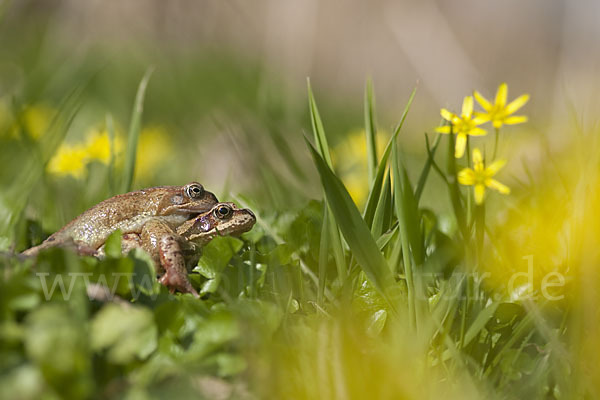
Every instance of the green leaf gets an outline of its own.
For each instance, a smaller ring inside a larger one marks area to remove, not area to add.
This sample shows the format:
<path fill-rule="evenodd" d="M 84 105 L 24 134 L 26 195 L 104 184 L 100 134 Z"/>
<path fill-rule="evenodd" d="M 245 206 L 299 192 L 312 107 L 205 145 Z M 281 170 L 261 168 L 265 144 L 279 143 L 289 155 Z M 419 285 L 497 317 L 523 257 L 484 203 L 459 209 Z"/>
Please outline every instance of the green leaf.
<path fill-rule="evenodd" d="M 364 113 L 367 154 L 367 166 L 368 170 L 369 184 L 372 184 L 375 178 L 378 158 L 377 157 L 377 148 L 376 143 L 377 129 L 376 124 L 374 98 L 372 80 L 368 79 L 366 84 L 364 102 Z"/>
<path fill-rule="evenodd" d="M 112 362 L 118 364 L 126 364 L 135 359 L 145 359 L 157 348 L 157 328 L 154 322 L 153 313 L 148 309 L 131 305 L 126 306 L 110 303 L 104 306 L 96 315 L 92 321 L 90 329 L 92 349 L 96 351 L 107 350 L 107 358 Z"/>
<path fill-rule="evenodd" d="M 403 125 L 413 100 L 416 93 L 416 87 L 411 94 L 403 112 L 401 119 L 387 145 L 378 166 L 376 175 L 371 187 L 363 215 L 364 215 L 364 219 L 368 226 L 371 227 L 377 205 L 379 200 L 389 156 L 392 148 L 392 144 L 397 137 Z"/>
<path fill-rule="evenodd" d="M 243 244 L 242 240 L 228 236 L 220 237 L 215 238 L 203 248 L 203 254 L 199 261 L 197 266 L 194 270 L 199 272 L 203 276 L 209 280 L 202 285 L 201 293 L 203 294 L 216 292 L 221 282 L 221 275 L 223 271 L 227 266 L 234 255 L 238 253 Z"/>
<path fill-rule="evenodd" d="M 229 263 L 232 257 L 241 249 L 243 242 L 239 239 L 228 236 L 217 236 L 202 249 L 203 253 L 195 270 L 208 279 L 214 279 L 218 273 L 222 272 Z"/>
<path fill-rule="evenodd" d="M 122 249 L 121 245 L 122 239 L 122 234 L 120 229 L 117 229 L 110 234 L 106 240 L 104 246 L 106 256 L 113 258 L 117 258 L 121 257 L 122 253 Z"/>
<path fill-rule="evenodd" d="M 372 235 L 367 225 L 361 216 L 352 199 L 341 181 L 327 165 L 325 161 L 311 144 L 306 140 L 321 179 L 322 185 L 325 191 L 329 205 L 354 257 L 376 289 L 391 303 L 386 291 L 394 282 L 391 272 Z"/>
<path fill-rule="evenodd" d="M 128 138 L 123 175 L 123 179 L 121 187 L 121 192 L 123 193 L 131 191 L 135 171 L 134 171 L 137 154 L 137 147 L 141 125 L 141 121 L 143 110 L 144 97 L 148 82 L 153 72 L 153 68 L 149 68 L 146 72 L 139 85 L 137 91 L 131 118 L 128 134 Z"/>

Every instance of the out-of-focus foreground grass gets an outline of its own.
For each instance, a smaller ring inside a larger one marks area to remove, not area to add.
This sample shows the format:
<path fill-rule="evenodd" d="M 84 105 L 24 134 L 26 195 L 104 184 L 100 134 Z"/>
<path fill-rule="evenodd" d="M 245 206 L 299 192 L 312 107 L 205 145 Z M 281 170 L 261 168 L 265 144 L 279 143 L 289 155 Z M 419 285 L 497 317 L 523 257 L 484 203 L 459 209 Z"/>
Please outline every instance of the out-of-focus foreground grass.
<path fill-rule="evenodd" d="M 149 65 L 132 50 L 117 52 L 101 49 L 69 59 L 69 51 L 43 43 L 44 35 L 38 32 L 18 42 L 1 42 L 8 55 L 0 71 L 0 161 L 2 165 L 0 203 L 2 261 L 0 279 L 0 398 L 157 398 L 162 397 L 338 399 L 381 398 L 597 398 L 600 358 L 598 301 L 599 176 L 600 149 L 597 129 L 574 126 L 562 151 L 546 153 L 522 175 L 502 174 L 501 161 L 513 151 L 501 145 L 511 126 L 499 126 L 497 155 L 493 124 L 465 107 L 461 113 L 441 112 L 448 122 L 435 133 L 436 120 L 422 122 L 431 134 L 423 139 L 423 157 L 410 159 L 399 144 L 400 137 L 418 133 L 401 130 L 412 96 L 397 126 L 387 134 L 378 128 L 371 86 L 367 86 L 363 110 L 341 110 L 331 101 L 316 102 L 309 88 L 309 107 L 281 108 L 283 92 L 256 67 L 216 52 L 199 56 L 174 52 L 140 82 Z M 206 296 L 200 301 L 188 295 L 170 295 L 158 282 L 144 253 L 118 254 L 118 237 L 113 237 L 103 261 L 53 248 L 35 260 L 19 260 L 13 253 L 36 243 L 88 207 L 123 190 L 161 184 L 182 184 L 194 179 L 219 183 L 219 197 L 253 208 L 259 219 L 253 230 L 241 238 L 219 238 L 209 244 L 190 279 Z M 89 299 L 85 289 L 88 282 L 104 283 L 125 301 L 101 302 Z M 512 192 L 506 197 L 492 190 L 507 191 L 498 181 L 508 184 Z M 230 164 L 242 165 L 243 173 L 230 173 Z M 357 130 L 352 121 L 364 119 L 364 127 Z M 51 47 L 56 57 L 41 57 Z M 481 126 L 489 135 L 477 138 Z"/>

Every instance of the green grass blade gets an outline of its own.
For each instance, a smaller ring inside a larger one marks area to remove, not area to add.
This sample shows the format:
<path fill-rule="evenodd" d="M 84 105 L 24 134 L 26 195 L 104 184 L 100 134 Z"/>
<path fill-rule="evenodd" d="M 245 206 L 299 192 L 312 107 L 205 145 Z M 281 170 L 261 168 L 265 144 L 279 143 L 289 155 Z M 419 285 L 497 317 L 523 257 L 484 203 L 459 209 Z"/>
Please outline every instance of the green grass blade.
<path fill-rule="evenodd" d="M 388 174 L 383 187 L 380 198 L 377 205 L 371 229 L 372 234 L 375 238 L 379 238 L 384 231 L 391 225 L 392 212 L 391 176 Z"/>
<path fill-rule="evenodd" d="M 399 173 L 402 196 L 401 202 L 410 245 L 413 258 L 417 266 L 418 265 L 422 265 L 424 261 L 424 245 L 423 236 L 420 228 L 421 226 L 421 219 L 417 201 L 412 188 L 407 172 L 402 163 L 398 161 Z"/>
<path fill-rule="evenodd" d="M 333 170 L 333 164 L 330 155 L 329 146 L 322 122 L 310 84 L 310 80 L 307 80 L 308 90 L 310 116 L 315 142 L 317 145 L 317 150 L 326 162 L 329 168 Z M 347 275 L 342 243 L 337 223 L 334 215 L 329 209 L 329 240 L 336 264 L 338 275 L 341 281 L 344 281 Z"/>
<path fill-rule="evenodd" d="M 114 126 L 114 122 L 113 118 L 111 114 L 107 114 L 105 124 L 106 122 L 106 129 L 108 133 L 110 146 L 110 158 L 108 168 L 108 174 L 109 188 L 111 195 L 115 195 L 117 184 L 115 176 L 116 146 L 116 136 Z"/>
<path fill-rule="evenodd" d="M 143 112 L 143 106 L 145 93 L 148 83 L 153 71 L 153 68 L 149 68 L 146 72 L 139 85 L 137 91 L 131 118 L 128 134 L 127 150 L 126 151 L 124 172 L 121 188 L 121 192 L 124 193 L 131 190 L 135 171 L 135 163 L 137 155 L 137 147 L 141 125 L 141 120 Z"/>
<path fill-rule="evenodd" d="M 386 262 L 358 209 L 341 181 L 328 166 L 326 162 L 308 140 L 305 140 L 310 151 L 320 176 L 323 187 L 325 191 L 330 210 L 332 211 L 342 233 L 354 257 L 373 285 L 386 299 L 391 306 L 392 304 L 387 294 L 387 290 L 394 282 L 391 272 Z"/>
<path fill-rule="evenodd" d="M 312 129 L 313 129 L 314 139 L 319 153 L 324 159 L 331 170 L 333 167 L 328 144 L 323 125 L 312 90 L 309 79 L 307 79 L 309 103 L 309 107 Z"/>
<path fill-rule="evenodd" d="M 377 150 L 376 141 L 377 131 L 375 113 L 375 102 L 374 98 L 372 80 L 368 79 L 366 84 L 364 100 L 364 113 L 367 155 L 367 161 L 369 184 L 372 184 L 375 178 L 377 167 Z"/>
<path fill-rule="evenodd" d="M 396 128 L 385 149 L 381 159 L 378 165 L 376 176 L 371 186 L 363 216 L 365 221 L 369 227 L 371 227 L 379 198 L 381 194 L 381 190 L 383 185 L 383 181 L 388 160 L 392 147 L 392 143 L 398 135 L 403 125 L 416 93 L 416 87 L 412 92 L 405 107 L 401 119 Z"/>
<path fill-rule="evenodd" d="M 404 271 L 406 278 L 408 293 L 409 320 L 411 327 L 415 327 L 417 323 L 416 318 L 416 299 L 415 286 L 413 274 L 413 269 L 410 254 L 409 235 L 406 214 L 407 207 L 405 207 L 402 183 L 403 179 L 403 175 L 400 169 L 400 165 L 395 141 L 394 139 L 392 150 L 392 169 L 394 176 L 394 180 L 398 183 L 394 185 L 394 196 L 396 211 L 399 221 L 400 238 L 401 242 Z"/>
<path fill-rule="evenodd" d="M 326 273 L 328 264 L 329 246 L 330 231 L 329 227 L 330 223 L 329 216 L 329 212 L 326 204 L 324 204 L 323 211 L 323 218 L 319 250 L 318 277 L 318 284 L 317 303 L 321 306 L 323 305 L 324 291 L 326 284 Z"/>
<path fill-rule="evenodd" d="M 430 148 L 429 144 L 429 140 L 427 134 L 425 134 L 425 138 L 428 151 L 428 157 L 424 167 L 421 173 L 415 192 L 415 197 L 417 201 L 419 201 L 425 186 L 431 168 L 434 161 L 434 156 L 441 139 L 441 134 L 438 134 L 434 142 L 433 147 Z"/>
<path fill-rule="evenodd" d="M 334 258 L 339 279 L 343 283 L 348 276 L 345 260 L 343 247 L 341 238 L 338 226 L 335 222 L 335 218 L 332 212 L 328 206 L 327 212 L 329 216 L 329 240 L 332 251 Z"/>
<path fill-rule="evenodd" d="M 498 302 L 494 302 L 487 307 L 481 311 L 479 313 L 471 325 L 466 332 L 464 339 L 464 346 L 468 345 L 479 333 L 483 329 L 487 323 L 493 316 L 500 303 Z"/>

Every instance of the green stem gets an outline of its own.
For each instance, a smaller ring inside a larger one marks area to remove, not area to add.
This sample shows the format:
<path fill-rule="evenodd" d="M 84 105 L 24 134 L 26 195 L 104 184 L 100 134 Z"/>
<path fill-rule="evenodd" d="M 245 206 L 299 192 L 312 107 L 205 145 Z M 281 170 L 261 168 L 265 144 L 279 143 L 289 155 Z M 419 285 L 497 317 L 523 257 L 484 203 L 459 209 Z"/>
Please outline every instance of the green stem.
<path fill-rule="evenodd" d="M 495 128 L 495 141 L 493 153 L 492 160 L 495 160 L 497 152 L 498 143 L 499 139 L 499 128 Z"/>

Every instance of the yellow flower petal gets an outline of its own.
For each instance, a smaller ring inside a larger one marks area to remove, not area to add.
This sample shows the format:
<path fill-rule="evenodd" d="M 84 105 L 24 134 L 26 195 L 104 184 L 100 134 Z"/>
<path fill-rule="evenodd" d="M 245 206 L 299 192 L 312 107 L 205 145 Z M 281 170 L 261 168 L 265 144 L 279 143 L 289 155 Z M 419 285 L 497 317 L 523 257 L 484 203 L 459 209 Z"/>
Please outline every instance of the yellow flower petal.
<path fill-rule="evenodd" d="M 494 119 L 492 123 L 494 127 L 494 128 L 498 129 L 502 127 L 503 125 L 503 120 L 501 119 Z"/>
<path fill-rule="evenodd" d="M 476 125 L 480 125 L 484 123 L 489 121 L 491 118 L 492 117 L 488 114 L 477 112 L 475 112 L 476 117 L 472 119 L 472 122 Z"/>
<path fill-rule="evenodd" d="M 486 171 L 490 177 L 494 175 L 506 164 L 506 160 L 495 160 L 490 166 L 486 168 Z"/>
<path fill-rule="evenodd" d="M 482 184 L 476 184 L 474 188 L 474 196 L 476 204 L 480 205 L 483 201 L 484 196 L 485 192 L 485 186 Z"/>
<path fill-rule="evenodd" d="M 527 116 L 510 116 L 512 117 L 508 117 L 504 120 L 504 124 L 510 125 L 522 123 L 527 122 L 528 118 Z"/>
<path fill-rule="evenodd" d="M 468 132 L 469 135 L 474 136 L 483 136 L 487 134 L 487 131 L 481 128 L 477 127 L 475 127 Z"/>
<path fill-rule="evenodd" d="M 456 135 L 455 154 L 455 158 L 461 158 L 464 154 L 465 149 L 466 145 L 467 136 L 463 133 L 460 133 Z"/>
<path fill-rule="evenodd" d="M 439 133 L 445 134 L 449 134 L 451 131 L 451 126 L 449 125 L 445 125 L 447 126 L 443 126 L 435 128 L 435 131 Z"/>
<path fill-rule="evenodd" d="M 481 152 L 478 147 L 473 150 L 473 163 L 474 165 L 483 163 L 483 160 Z"/>
<path fill-rule="evenodd" d="M 458 174 L 458 180 L 460 184 L 465 185 L 474 185 L 475 183 L 475 172 L 470 168 L 463 168 Z"/>
<path fill-rule="evenodd" d="M 515 112 L 522 107 L 527 103 L 529 99 L 529 94 L 525 94 L 520 96 L 519 97 L 508 104 L 505 109 L 505 114 L 509 115 Z"/>
<path fill-rule="evenodd" d="M 477 101 L 485 111 L 490 112 L 494 106 L 478 92 L 474 90 L 473 94 L 474 96 Z"/>
<path fill-rule="evenodd" d="M 473 112 L 473 97 L 471 96 L 466 96 L 463 101 L 462 107 L 462 111 L 461 115 L 463 118 L 466 117 L 471 117 L 471 116 Z"/>
<path fill-rule="evenodd" d="M 489 179 L 484 183 L 490 188 L 496 190 L 501 193 L 504 194 L 509 194 L 511 189 L 507 186 L 494 179 Z"/>
<path fill-rule="evenodd" d="M 507 85 L 506 83 L 502 83 L 498 88 L 495 100 L 495 105 L 503 108 L 506 104 L 507 98 Z"/>
<path fill-rule="evenodd" d="M 454 114 L 446 109 L 442 108 L 440 111 L 441 116 L 446 120 L 452 122 L 452 120 L 456 117 L 455 114 Z"/>

